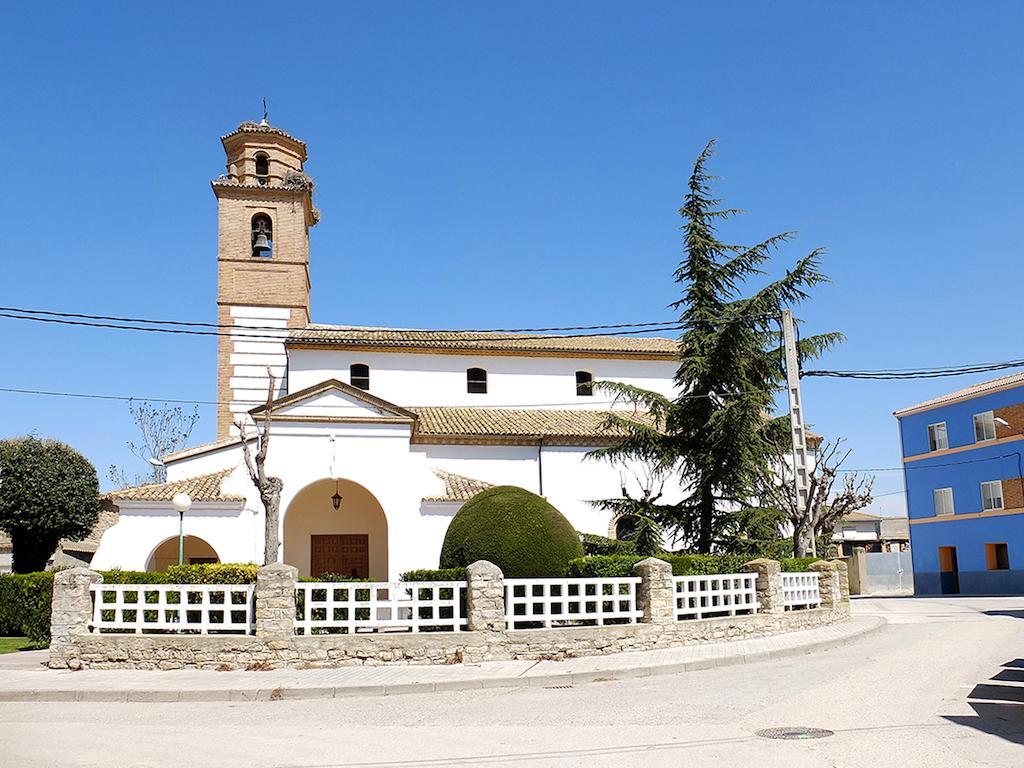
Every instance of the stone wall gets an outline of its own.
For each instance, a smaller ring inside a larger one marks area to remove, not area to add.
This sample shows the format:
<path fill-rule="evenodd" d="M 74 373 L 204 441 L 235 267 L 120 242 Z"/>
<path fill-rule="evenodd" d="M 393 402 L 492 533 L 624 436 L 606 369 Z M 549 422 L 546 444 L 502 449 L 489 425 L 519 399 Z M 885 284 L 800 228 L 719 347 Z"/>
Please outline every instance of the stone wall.
<path fill-rule="evenodd" d="M 261 569 L 256 592 L 256 632 L 255 636 L 94 634 L 88 632 L 90 614 L 88 588 L 100 576 L 84 569 L 63 572 L 54 586 L 54 642 L 49 665 L 56 668 L 211 669 L 220 670 L 394 664 L 452 664 L 515 659 L 556 660 L 634 650 L 644 650 L 753 638 L 822 626 L 849 616 L 849 598 L 845 567 L 836 561 L 814 563 L 822 591 L 822 608 L 783 611 L 778 562 L 761 560 L 748 563 L 747 570 L 759 573 L 758 596 L 770 609 L 751 615 L 675 622 L 669 564 L 649 558 L 636 566 L 642 580 L 637 596 L 645 617 L 636 624 L 517 630 L 505 630 L 503 587 L 500 569 L 483 561 L 468 568 L 467 619 L 471 631 L 295 636 L 286 605 L 293 577 L 287 566 L 274 565 Z"/>

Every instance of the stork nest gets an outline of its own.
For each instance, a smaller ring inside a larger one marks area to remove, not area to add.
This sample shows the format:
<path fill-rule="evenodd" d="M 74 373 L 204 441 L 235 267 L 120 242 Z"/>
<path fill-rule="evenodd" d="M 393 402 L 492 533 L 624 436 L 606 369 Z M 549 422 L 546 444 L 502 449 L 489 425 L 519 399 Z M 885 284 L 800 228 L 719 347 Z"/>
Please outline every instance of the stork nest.
<path fill-rule="evenodd" d="M 301 190 L 312 194 L 315 184 L 311 177 L 301 172 L 293 170 L 288 170 L 284 175 L 282 181 L 282 186 L 287 189 L 294 190 Z"/>

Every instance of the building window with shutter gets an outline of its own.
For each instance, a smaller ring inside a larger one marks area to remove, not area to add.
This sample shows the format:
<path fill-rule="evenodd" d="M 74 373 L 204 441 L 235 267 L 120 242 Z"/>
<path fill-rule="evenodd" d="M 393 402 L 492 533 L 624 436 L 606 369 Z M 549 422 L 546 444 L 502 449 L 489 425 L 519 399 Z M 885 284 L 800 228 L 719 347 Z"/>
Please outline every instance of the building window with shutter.
<path fill-rule="evenodd" d="M 350 383 L 352 386 L 365 391 L 370 389 L 370 370 L 368 364 L 352 364 L 350 367 Z"/>
<path fill-rule="evenodd" d="M 1004 504 L 1002 484 L 1001 480 L 981 482 L 982 506 L 984 511 L 1003 509 Z"/>
<path fill-rule="evenodd" d="M 946 423 L 942 422 L 928 426 L 929 451 L 935 451 L 948 449 L 948 441 Z"/>
<path fill-rule="evenodd" d="M 934 510 L 936 516 L 946 516 L 954 514 L 954 504 L 952 488 L 947 487 L 933 490 Z"/>
<path fill-rule="evenodd" d="M 577 371 L 575 375 L 576 377 L 576 392 L 577 396 L 592 396 L 594 392 L 594 387 L 593 376 L 590 372 L 584 371 Z"/>
<path fill-rule="evenodd" d="M 480 368 L 469 368 L 467 371 L 467 392 L 475 394 L 487 394 L 487 370 Z"/>
<path fill-rule="evenodd" d="M 973 416 L 976 442 L 988 441 L 996 439 L 995 419 L 993 411 L 981 413 Z"/>

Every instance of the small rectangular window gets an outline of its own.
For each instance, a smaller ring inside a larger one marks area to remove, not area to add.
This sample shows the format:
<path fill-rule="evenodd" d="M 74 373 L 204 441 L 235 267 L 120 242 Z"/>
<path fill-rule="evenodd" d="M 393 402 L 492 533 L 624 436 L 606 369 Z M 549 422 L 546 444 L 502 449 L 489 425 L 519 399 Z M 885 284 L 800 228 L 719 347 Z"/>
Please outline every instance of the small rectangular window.
<path fill-rule="evenodd" d="M 973 416 L 976 442 L 992 440 L 996 438 L 995 422 L 993 410 L 982 413 Z"/>
<path fill-rule="evenodd" d="M 594 387 L 593 376 L 590 372 L 584 371 L 576 371 L 576 392 L 577 396 L 592 396 L 594 393 Z"/>
<path fill-rule="evenodd" d="M 983 506 L 983 510 L 999 510 L 1003 509 L 1003 493 L 1001 480 L 981 482 L 981 489 Z"/>
<path fill-rule="evenodd" d="M 929 451 L 933 451 L 944 450 L 948 448 L 948 442 L 947 431 L 945 421 L 928 426 Z"/>
<path fill-rule="evenodd" d="M 467 370 L 467 392 L 475 394 L 487 394 L 487 370 L 480 368 L 471 368 Z"/>
<path fill-rule="evenodd" d="M 938 488 L 933 491 L 934 510 L 936 516 L 946 516 L 954 514 L 954 504 L 952 488 Z"/>
<path fill-rule="evenodd" d="M 352 364 L 350 367 L 350 384 L 354 387 L 366 391 L 370 390 L 370 372 L 368 364 Z"/>
<path fill-rule="evenodd" d="M 985 545 L 987 570 L 1009 570 L 1010 568 L 1008 553 L 1008 548 L 1006 543 L 989 543 Z"/>

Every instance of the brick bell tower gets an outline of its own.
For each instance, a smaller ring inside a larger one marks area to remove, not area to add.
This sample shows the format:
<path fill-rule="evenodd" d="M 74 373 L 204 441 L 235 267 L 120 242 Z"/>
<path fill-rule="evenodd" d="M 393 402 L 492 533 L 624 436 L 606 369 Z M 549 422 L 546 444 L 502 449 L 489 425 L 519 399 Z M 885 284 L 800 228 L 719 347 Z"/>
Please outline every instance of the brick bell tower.
<path fill-rule="evenodd" d="M 268 124 L 265 116 L 261 123 L 245 122 L 221 139 L 227 157 L 227 173 L 211 183 L 218 202 L 218 321 L 224 334 L 228 326 L 275 329 L 249 332 L 259 338 L 246 339 L 243 334 L 222 335 L 218 342 L 218 383 L 217 436 L 220 440 L 238 432 L 233 422 L 246 418 L 247 411 L 266 400 L 268 365 L 277 379 L 277 395 L 287 392 L 285 340 L 287 329 L 307 326 L 310 320 L 309 229 L 320 220 L 312 201 L 313 181 L 302 170 L 307 155 L 305 143 Z"/>

